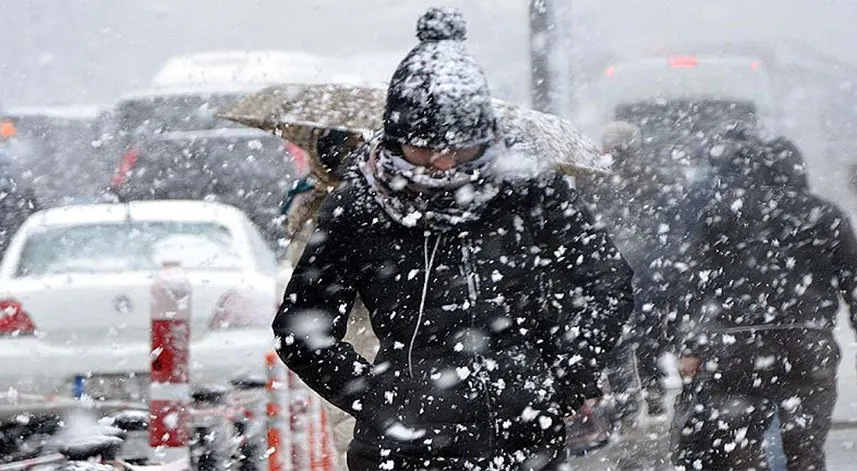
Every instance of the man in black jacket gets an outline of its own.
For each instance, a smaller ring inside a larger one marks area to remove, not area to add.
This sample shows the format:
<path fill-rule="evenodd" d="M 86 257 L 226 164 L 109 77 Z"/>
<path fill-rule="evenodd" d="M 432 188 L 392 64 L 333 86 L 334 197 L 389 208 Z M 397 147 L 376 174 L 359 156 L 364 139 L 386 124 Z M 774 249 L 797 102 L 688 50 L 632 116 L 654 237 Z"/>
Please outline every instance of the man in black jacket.
<path fill-rule="evenodd" d="M 350 470 L 484 469 L 515 470 L 555 469 L 565 459 L 564 419 L 573 414 L 587 396 L 598 394 L 596 380 L 633 306 L 630 269 L 604 232 L 593 228 L 591 218 L 564 177 L 506 180 L 494 172 L 494 162 L 509 156 L 497 128 L 487 83 L 479 65 L 462 48 L 466 30 L 459 12 L 447 9 L 432 9 L 417 23 L 420 42 L 400 64 L 389 86 L 384 131 L 359 153 L 360 173 L 332 192 L 322 207 L 316 229 L 296 269 L 273 326 L 282 360 L 319 394 L 356 418 L 355 437 L 347 453 Z M 342 340 L 352 304 L 358 294 L 367 308 L 381 348 L 372 364 Z"/>
<path fill-rule="evenodd" d="M 857 243 L 847 218 L 837 207 L 809 193 L 802 157 L 795 146 L 782 138 L 768 144 L 748 135 L 737 135 L 711 150 L 720 177 L 720 190 L 702 214 L 687 249 L 690 268 L 682 314 L 686 333 L 679 367 L 687 383 L 677 402 L 674 426 L 674 463 L 687 469 L 725 469 L 764 469 L 763 435 L 775 413 L 779 416 L 783 448 L 791 470 L 825 470 L 824 446 L 836 398 L 836 370 L 841 355 L 833 334 L 840 295 L 850 307 L 852 326 L 857 322 Z"/>

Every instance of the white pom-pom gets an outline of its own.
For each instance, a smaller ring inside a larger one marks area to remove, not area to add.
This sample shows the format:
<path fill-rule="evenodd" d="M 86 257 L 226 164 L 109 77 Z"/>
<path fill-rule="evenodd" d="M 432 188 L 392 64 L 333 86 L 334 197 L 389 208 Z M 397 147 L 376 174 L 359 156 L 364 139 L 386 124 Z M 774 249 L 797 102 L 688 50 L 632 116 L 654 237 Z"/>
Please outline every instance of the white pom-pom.
<path fill-rule="evenodd" d="M 466 22 L 461 11 L 454 8 L 448 8 L 432 7 L 417 21 L 417 36 L 420 41 L 434 41 L 449 40 L 462 41 L 466 39 Z"/>

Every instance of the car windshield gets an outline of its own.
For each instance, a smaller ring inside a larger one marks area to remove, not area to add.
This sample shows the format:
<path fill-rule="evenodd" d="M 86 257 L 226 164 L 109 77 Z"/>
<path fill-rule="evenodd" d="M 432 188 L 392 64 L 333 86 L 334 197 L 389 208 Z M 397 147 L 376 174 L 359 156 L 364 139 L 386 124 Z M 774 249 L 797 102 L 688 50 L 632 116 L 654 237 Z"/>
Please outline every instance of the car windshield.
<path fill-rule="evenodd" d="M 78 273 L 107 273 L 157 270 L 164 262 L 177 261 L 185 268 L 191 270 L 236 270 L 241 266 L 232 235 L 226 227 L 213 223 L 160 222 L 129 222 L 125 223 L 107 223 L 49 228 L 32 232 L 26 242 L 17 269 L 16 277 L 34 277 Z"/>

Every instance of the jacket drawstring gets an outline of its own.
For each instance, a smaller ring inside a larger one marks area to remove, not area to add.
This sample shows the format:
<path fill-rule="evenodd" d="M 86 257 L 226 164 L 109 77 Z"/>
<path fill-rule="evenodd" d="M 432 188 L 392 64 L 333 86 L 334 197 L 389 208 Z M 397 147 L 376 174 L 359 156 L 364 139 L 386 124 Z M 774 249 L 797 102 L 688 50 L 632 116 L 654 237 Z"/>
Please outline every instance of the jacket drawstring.
<path fill-rule="evenodd" d="M 430 234 L 426 233 L 424 240 L 424 257 L 425 269 L 423 289 L 422 291 L 418 316 L 408 351 L 408 364 L 410 376 L 413 380 L 413 352 L 414 346 L 422 321 L 424 313 L 426 300 L 430 277 L 435 258 L 442 236 L 438 235 L 430 255 L 428 249 Z"/>

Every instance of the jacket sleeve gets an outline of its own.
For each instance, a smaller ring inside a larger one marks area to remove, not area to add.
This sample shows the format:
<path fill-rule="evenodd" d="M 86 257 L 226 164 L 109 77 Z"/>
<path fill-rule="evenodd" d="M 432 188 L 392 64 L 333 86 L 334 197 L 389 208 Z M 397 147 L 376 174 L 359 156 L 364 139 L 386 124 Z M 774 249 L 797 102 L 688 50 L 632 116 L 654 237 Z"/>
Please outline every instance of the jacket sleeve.
<path fill-rule="evenodd" d="M 847 217 L 840 215 L 838 224 L 835 228 L 838 238 L 838 243 L 832 259 L 837 264 L 836 273 L 839 289 L 843 299 L 849 308 L 850 320 L 853 329 L 857 330 L 857 240 Z"/>
<path fill-rule="evenodd" d="M 566 178 L 558 177 L 544 189 L 544 199 L 539 206 L 541 210 L 540 247 L 537 261 L 540 297 L 540 317 L 543 339 L 542 350 L 557 379 L 560 393 L 565 395 L 565 406 L 575 409 L 585 399 L 602 395 L 597 383 L 607 357 L 621 336 L 623 327 L 633 311 L 632 270 L 603 229 L 594 228 L 592 217 Z"/>
<path fill-rule="evenodd" d="M 356 353 L 352 345 L 343 341 L 346 331 L 350 312 L 356 296 L 355 279 L 356 273 L 351 267 L 353 262 L 349 260 L 350 246 L 346 217 L 340 207 L 342 201 L 336 192 L 327 198 L 321 209 L 317 225 L 303 254 L 294 271 L 273 324 L 278 353 L 283 362 L 301 378 L 308 386 L 334 405 L 352 415 L 358 415 L 362 408 L 361 402 L 372 366 L 367 360 Z"/>

